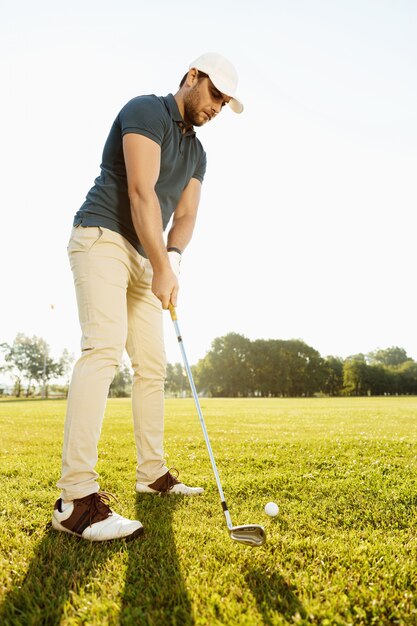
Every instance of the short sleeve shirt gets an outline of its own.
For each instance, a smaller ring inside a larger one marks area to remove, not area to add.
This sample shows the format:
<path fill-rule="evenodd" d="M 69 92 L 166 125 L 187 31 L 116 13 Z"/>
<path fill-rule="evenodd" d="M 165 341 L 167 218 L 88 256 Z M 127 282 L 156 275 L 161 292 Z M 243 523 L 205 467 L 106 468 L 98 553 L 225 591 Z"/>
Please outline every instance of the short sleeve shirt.
<path fill-rule="evenodd" d="M 117 232 L 126 238 L 142 256 L 146 256 L 133 225 L 128 194 L 126 170 L 123 153 L 123 136 L 131 132 L 146 136 L 157 143 L 161 148 L 161 159 L 160 170 L 155 189 L 161 208 L 163 227 L 165 229 L 177 205 L 183 191 L 193 177 L 203 182 L 206 168 L 206 154 L 192 127 L 184 132 L 185 124 L 173 95 L 158 97 L 154 95 L 140 96 L 132 99 L 121 109 L 112 126 L 103 151 L 100 175 L 96 179 L 83 204 L 74 217 L 74 226 L 101 226 Z"/>

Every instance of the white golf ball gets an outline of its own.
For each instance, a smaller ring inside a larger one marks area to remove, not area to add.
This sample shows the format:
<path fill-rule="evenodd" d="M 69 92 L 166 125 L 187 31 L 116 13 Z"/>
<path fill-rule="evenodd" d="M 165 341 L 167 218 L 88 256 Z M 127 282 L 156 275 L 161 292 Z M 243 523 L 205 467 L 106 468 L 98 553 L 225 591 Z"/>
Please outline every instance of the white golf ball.
<path fill-rule="evenodd" d="M 271 517 L 275 517 L 278 513 L 279 512 L 279 508 L 277 504 L 273 502 L 268 502 L 265 506 L 264 510 L 267 515 Z"/>

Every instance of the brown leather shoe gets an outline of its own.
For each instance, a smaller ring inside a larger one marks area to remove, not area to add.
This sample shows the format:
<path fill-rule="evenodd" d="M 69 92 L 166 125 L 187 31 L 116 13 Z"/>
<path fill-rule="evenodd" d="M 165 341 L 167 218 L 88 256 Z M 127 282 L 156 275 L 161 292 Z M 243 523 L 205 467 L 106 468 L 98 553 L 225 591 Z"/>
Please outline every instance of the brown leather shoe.
<path fill-rule="evenodd" d="M 97 492 L 75 500 L 65 505 L 61 498 L 56 501 L 52 519 L 52 527 L 57 530 L 63 531 L 91 541 L 103 541 L 121 538 L 132 539 L 143 533 L 143 525 L 138 521 L 125 518 L 112 511 L 109 505 L 110 495 L 104 492 Z"/>
<path fill-rule="evenodd" d="M 136 490 L 138 493 L 159 494 L 165 494 L 186 495 L 191 496 L 200 494 L 204 492 L 204 489 L 200 487 L 190 487 L 186 485 L 178 480 L 178 472 L 173 468 L 149 485 L 137 482 L 136 485 Z M 170 472 L 176 472 L 176 477 Z"/>

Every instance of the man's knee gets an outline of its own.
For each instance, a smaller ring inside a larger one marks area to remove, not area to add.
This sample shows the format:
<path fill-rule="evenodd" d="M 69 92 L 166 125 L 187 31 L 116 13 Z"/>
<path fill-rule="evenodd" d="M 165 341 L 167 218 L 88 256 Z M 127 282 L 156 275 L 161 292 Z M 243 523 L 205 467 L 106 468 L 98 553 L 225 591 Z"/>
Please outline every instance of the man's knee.
<path fill-rule="evenodd" d="M 166 377 L 166 359 L 164 354 L 157 359 L 155 357 L 146 361 L 144 360 L 140 362 L 132 362 L 133 373 L 135 380 L 146 379 L 164 382 Z"/>
<path fill-rule="evenodd" d="M 91 344 L 91 342 L 82 345 L 81 352 L 81 360 L 87 361 L 91 363 L 95 362 L 102 366 L 107 366 L 115 369 L 122 363 L 123 349 L 122 345 L 106 344 Z"/>

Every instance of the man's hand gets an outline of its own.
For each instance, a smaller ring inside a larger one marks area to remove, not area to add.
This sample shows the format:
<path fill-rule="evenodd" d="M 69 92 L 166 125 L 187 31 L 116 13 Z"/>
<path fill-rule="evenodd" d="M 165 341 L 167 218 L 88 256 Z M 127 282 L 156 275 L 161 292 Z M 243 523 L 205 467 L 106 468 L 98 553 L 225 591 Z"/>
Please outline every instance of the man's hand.
<path fill-rule="evenodd" d="M 166 269 L 155 271 L 154 269 L 152 284 L 152 291 L 159 300 L 161 301 L 163 309 L 168 309 L 170 302 L 175 306 L 177 305 L 177 299 L 179 287 L 178 280 L 174 272 L 168 265 Z"/>

